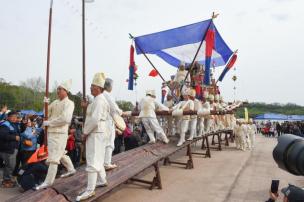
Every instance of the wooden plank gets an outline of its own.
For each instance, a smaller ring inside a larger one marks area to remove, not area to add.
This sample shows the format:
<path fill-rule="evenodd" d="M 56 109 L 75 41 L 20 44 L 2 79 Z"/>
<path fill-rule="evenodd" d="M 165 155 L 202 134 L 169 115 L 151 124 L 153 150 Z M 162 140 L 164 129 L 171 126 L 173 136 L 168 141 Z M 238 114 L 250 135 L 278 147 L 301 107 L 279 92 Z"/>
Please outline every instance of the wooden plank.
<path fill-rule="evenodd" d="M 52 199 L 55 198 L 57 196 L 57 192 L 53 189 L 51 188 L 49 188 L 44 190 L 38 191 L 31 191 L 33 190 L 28 191 L 24 194 L 18 196 L 11 199 L 7 200 L 7 202 L 42 202 L 40 201 L 47 202 L 51 202 L 55 201 Z M 66 202 L 67 200 L 62 196 L 65 199 L 63 200 L 62 198 L 60 202 Z"/>
<path fill-rule="evenodd" d="M 194 140 L 185 142 L 183 146 L 176 148 L 177 138 L 172 138 L 169 144 L 164 144 L 159 142 L 155 144 L 149 144 L 118 154 L 113 157 L 113 162 L 117 163 L 117 168 L 108 172 L 107 173 L 108 186 L 106 187 L 96 189 L 96 195 L 87 201 L 93 201 L 108 193 L 120 185 L 121 185 L 142 172 L 152 166 L 159 161 L 178 152 L 182 150 L 189 145 L 200 140 L 198 139 Z M 75 175 L 71 177 L 63 179 L 57 179 L 55 184 L 53 185 L 52 189 L 48 189 L 33 193 L 33 191 L 29 191 L 19 196 L 10 202 L 17 201 L 34 201 L 37 199 L 47 201 L 49 197 L 53 199 L 56 197 L 57 201 L 62 201 L 66 200 L 64 196 L 70 201 L 74 201 L 77 195 L 86 188 L 87 178 L 87 174 L 85 171 L 85 166 L 80 167 Z M 24 200 L 28 198 L 30 200 Z M 59 193 L 58 195 L 56 191 Z"/>

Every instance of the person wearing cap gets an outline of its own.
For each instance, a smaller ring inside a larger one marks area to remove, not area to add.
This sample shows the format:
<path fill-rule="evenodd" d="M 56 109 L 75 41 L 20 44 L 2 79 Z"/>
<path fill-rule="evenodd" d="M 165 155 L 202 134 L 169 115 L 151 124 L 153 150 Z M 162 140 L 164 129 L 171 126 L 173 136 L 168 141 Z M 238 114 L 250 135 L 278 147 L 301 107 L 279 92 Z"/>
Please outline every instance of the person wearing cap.
<path fill-rule="evenodd" d="M 110 131 L 107 125 L 107 121 L 110 117 L 110 107 L 104 95 L 105 76 L 104 73 L 95 73 L 91 86 L 91 93 L 94 97 L 93 102 L 89 104 L 85 101 L 83 101 L 82 106 L 87 107 L 86 114 L 86 119 L 84 125 L 83 132 L 83 136 L 86 141 L 86 170 L 88 174 L 87 181 L 87 186 L 84 192 L 77 196 L 76 201 L 80 201 L 85 200 L 95 195 L 95 188 L 107 186 L 106 174 L 104 166 L 105 151 L 107 146 L 110 139 Z"/>
<path fill-rule="evenodd" d="M 245 141 L 245 148 L 249 150 L 251 150 L 252 146 L 251 148 L 251 140 L 249 135 L 250 135 L 251 128 L 248 123 L 244 118 L 243 121 L 243 125 L 242 123 L 243 133 L 243 137 Z"/>
<path fill-rule="evenodd" d="M 216 129 L 215 122 L 216 116 L 214 115 L 210 115 L 210 118 L 208 120 L 208 130 L 209 128 L 208 132 L 214 132 Z M 214 101 L 215 97 L 214 99 L 214 95 L 210 94 L 208 97 L 208 101 L 210 106 L 210 110 L 216 110 L 216 105 Z"/>
<path fill-rule="evenodd" d="M 223 126 L 221 120 L 222 122 L 222 116 L 220 115 L 214 115 L 214 128 L 215 130 L 219 130 L 223 129 Z M 221 107 L 219 103 L 220 97 L 220 95 L 219 94 L 215 94 L 214 98 L 214 102 L 213 102 L 211 107 L 214 109 L 212 110 L 219 111 L 221 110 Z"/>
<path fill-rule="evenodd" d="M 170 92 L 170 90 L 166 82 L 163 82 L 162 84 L 161 93 L 162 97 L 161 98 L 161 103 L 163 104 L 165 101 L 166 95 L 167 97 Z"/>
<path fill-rule="evenodd" d="M 168 136 L 172 136 L 175 135 L 175 127 L 173 123 L 174 123 L 174 117 L 170 116 L 167 116 L 166 119 L 167 126 L 168 132 L 167 131 Z M 170 111 L 173 108 L 174 104 L 173 97 L 170 91 L 167 95 L 167 98 L 165 102 L 164 103 L 165 106 L 169 108 Z"/>
<path fill-rule="evenodd" d="M 236 147 L 239 149 L 243 151 L 247 150 L 246 149 L 246 140 L 247 126 L 245 125 L 245 121 L 244 119 L 241 119 L 237 120 L 237 125 L 235 131 L 236 139 L 238 139 L 238 146 L 240 147 Z"/>
<path fill-rule="evenodd" d="M 283 202 L 304 202 L 304 189 L 290 184 L 288 186 L 280 190 L 283 194 Z M 279 194 L 277 193 L 272 193 L 270 190 L 269 192 L 270 198 L 265 202 L 274 202 L 279 198 Z"/>
<path fill-rule="evenodd" d="M 161 139 L 165 144 L 169 143 L 169 140 L 165 134 L 156 117 L 156 115 L 155 110 L 168 111 L 169 111 L 169 108 L 155 100 L 156 96 L 154 90 L 147 90 L 146 93 L 146 97 L 142 98 L 139 104 L 139 108 L 140 112 L 139 117 L 141 120 L 148 135 L 150 140 L 149 143 L 152 144 L 156 142 L 154 135 L 155 131 L 159 139 Z"/>
<path fill-rule="evenodd" d="M 186 111 L 193 111 L 194 109 L 194 103 L 190 98 L 189 100 L 189 95 L 191 95 L 191 93 L 190 89 L 184 89 L 186 90 L 182 91 L 183 101 L 179 102 L 176 106 L 173 107 L 173 110 L 180 110 L 181 112 Z M 180 126 L 181 127 L 180 132 L 180 138 L 178 142 L 177 147 L 182 146 L 185 141 L 185 135 L 189 128 L 190 116 L 191 115 L 183 115 L 181 119 Z"/>
<path fill-rule="evenodd" d="M 118 115 L 122 116 L 123 112 L 116 103 L 110 93 L 112 92 L 113 84 L 113 80 L 109 78 L 106 78 L 105 81 L 103 94 L 107 101 L 109 105 L 110 109 L 110 113 L 111 115 L 107 121 L 107 124 L 109 128 L 110 132 L 110 140 L 107 145 L 106 147 L 105 156 L 104 162 L 105 170 L 109 170 L 114 169 L 118 166 L 114 164 L 112 164 L 112 154 L 115 148 L 114 143 L 116 135 L 115 130 L 115 126 L 113 118 L 112 118 L 114 114 L 118 114 Z"/>
<path fill-rule="evenodd" d="M 254 148 L 255 144 L 255 136 L 257 132 L 257 128 L 255 124 L 254 124 L 252 119 L 249 119 L 249 125 L 248 123 L 249 131 L 249 137 L 251 144 L 251 148 Z"/>
<path fill-rule="evenodd" d="M 209 115 L 207 116 L 200 116 L 198 121 L 199 123 L 199 129 L 198 136 L 200 137 L 206 134 L 209 130 L 209 120 L 210 116 Z M 202 110 L 210 112 L 210 104 L 207 100 L 208 96 L 209 96 L 208 91 L 204 91 L 203 94 L 202 100 L 202 104 L 201 106 Z"/>
<path fill-rule="evenodd" d="M 191 115 L 190 117 L 190 121 L 189 125 L 190 129 L 190 135 L 188 139 L 186 139 L 190 141 L 197 137 L 197 120 L 198 116 L 196 115 Z M 196 93 L 195 89 L 191 89 L 190 92 L 189 98 L 193 101 L 194 106 L 194 110 L 198 112 L 202 107 L 202 106 L 201 102 L 197 99 L 194 97 L 196 97 Z"/>
<path fill-rule="evenodd" d="M 178 84 L 177 95 L 179 97 L 181 93 L 180 92 L 180 85 L 181 87 L 184 83 L 182 82 L 188 83 L 192 82 L 191 81 L 190 75 L 188 75 L 186 81 L 185 79 L 188 72 L 185 68 L 186 65 L 185 62 L 182 61 L 179 66 L 178 70 L 174 78 L 174 82 Z"/>
<path fill-rule="evenodd" d="M 66 173 L 61 175 L 60 177 L 68 177 L 75 174 L 76 171 L 72 163 L 70 158 L 66 154 L 66 150 L 65 150 L 68 138 L 68 129 L 72 119 L 74 108 L 74 102 L 69 99 L 68 94 L 70 90 L 72 84 L 72 80 L 67 80 L 69 81 L 64 82 L 57 87 L 57 99 L 50 104 L 48 108 L 48 120 L 43 122 L 43 126 L 48 127 L 47 141 L 48 153 L 47 163 L 49 163 L 48 172 L 44 182 L 40 185 L 34 188 L 38 190 L 44 189 L 52 185 L 55 179 L 57 172 L 58 164 L 62 163 L 65 168 L 68 169 Z M 44 102 L 48 103 L 49 99 L 45 97 Z"/>
<path fill-rule="evenodd" d="M 18 129 L 16 126 L 18 112 L 12 111 L 7 114 L 7 120 L 1 123 L 0 126 L 0 158 L 3 159 L 4 163 L 3 172 L 3 178 L 2 185 L 6 188 L 10 188 L 15 186 L 15 182 L 12 180 L 12 176 L 11 176 L 13 169 L 15 166 L 17 150 L 19 144 L 20 138 L 19 134 L 18 133 Z"/>
<path fill-rule="evenodd" d="M 241 149 L 242 148 L 241 145 L 242 141 L 241 126 L 241 120 L 237 119 L 236 121 L 236 125 L 235 123 L 233 130 L 235 137 L 235 141 L 236 147 L 237 149 Z"/>

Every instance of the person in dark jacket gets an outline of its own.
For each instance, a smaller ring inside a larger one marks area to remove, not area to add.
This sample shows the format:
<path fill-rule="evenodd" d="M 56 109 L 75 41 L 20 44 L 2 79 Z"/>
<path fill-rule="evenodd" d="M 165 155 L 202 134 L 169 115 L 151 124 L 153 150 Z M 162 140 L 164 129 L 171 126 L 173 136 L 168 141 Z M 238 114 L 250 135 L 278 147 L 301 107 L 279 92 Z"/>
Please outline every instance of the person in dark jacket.
<path fill-rule="evenodd" d="M 3 179 L 2 183 L 3 187 L 9 188 L 15 186 L 15 184 L 11 177 L 12 171 L 14 167 L 17 150 L 19 143 L 20 137 L 18 133 L 18 128 L 16 127 L 17 117 L 18 113 L 13 111 L 8 113 L 7 117 L 7 121 L 1 123 L 0 128 L 0 156 L 3 160 L 4 162 L 3 175 Z"/>

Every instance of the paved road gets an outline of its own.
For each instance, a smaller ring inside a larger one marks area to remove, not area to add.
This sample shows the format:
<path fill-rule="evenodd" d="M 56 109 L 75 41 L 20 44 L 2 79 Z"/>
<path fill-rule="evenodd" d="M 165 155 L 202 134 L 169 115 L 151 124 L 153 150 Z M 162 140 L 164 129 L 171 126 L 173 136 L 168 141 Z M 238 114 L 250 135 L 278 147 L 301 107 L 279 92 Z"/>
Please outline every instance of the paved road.
<path fill-rule="evenodd" d="M 167 167 L 161 167 L 161 173 L 163 185 L 163 190 L 156 190 L 150 191 L 135 185 L 127 185 L 103 201 L 108 202 L 120 201 L 129 202 L 227 202 L 252 202 L 265 201 L 268 197 L 268 192 L 272 178 L 281 180 L 280 188 L 290 182 L 299 185 L 304 185 L 304 178 L 294 176 L 278 168 L 277 167 L 272 157 L 272 151 L 276 144 L 276 139 L 258 136 L 256 147 L 253 151 L 248 151 L 244 152 L 235 150 L 233 147 L 227 148 L 220 152 L 216 151 L 212 152 L 212 159 L 206 159 L 199 157 L 194 158 L 195 169 L 191 170 L 187 170 L 180 168 L 171 166 Z M 153 177 L 148 174 L 147 179 Z"/>
<path fill-rule="evenodd" d="M 278 168 L 272 158 L 272 151 L 276 143 L 276 139 L 272 138 L 265 138 L 258 135 L 256 147 L 253 151 L 248 151 L 244 152 L 236 150 L 233 146 L 226 148 L 222 151 L 212 151 L 212 159 L 206 159 L 199 156 L 194 156 L 194 164 L 195 168 L 191 170 L 187 170 L 176 166 L 162 166 L 160 170 L 162 178 L 163 189 L 150 191 L 143 187 L 133 184 L 123 185 L 121 189 L 115 192 L 103 201 L 108 202 L 124 201 L 125 202 L 227 202 L 252 202 L 265 201 L 268 196 L 268 192 L 270 185 L 272 179 L 280 179 L 280 189 L 289 182 L 293 183 L 300 186 L 304 186 L 304 178 L 300 177 L 294 176 Z M 17 189 L 4 189 L 0 188 L 0 200 L 1 202 L 19 193 Z M 152 179 L 152 174 L 148 174 L 143 178 Z M 180 156 L 179 160 L 186 160 L 186 157 Z"/>

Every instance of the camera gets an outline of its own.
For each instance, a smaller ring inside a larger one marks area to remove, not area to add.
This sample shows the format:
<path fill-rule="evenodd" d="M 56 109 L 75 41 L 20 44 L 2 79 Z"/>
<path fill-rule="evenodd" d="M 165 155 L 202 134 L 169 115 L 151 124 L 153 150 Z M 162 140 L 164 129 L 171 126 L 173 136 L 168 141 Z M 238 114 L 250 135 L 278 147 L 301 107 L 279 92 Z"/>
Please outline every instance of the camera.
<path fill-rule="evenodd" d="M 274 149 L 273 152 L 273 157 L 275 161 L 278 165 L 278 167 L 292 174 L 299 176 L 304 176 L 304 138 L 290 134 L 283 134 L 285 135 L 281 135 L 278 139 L 278 143 Z"/>

